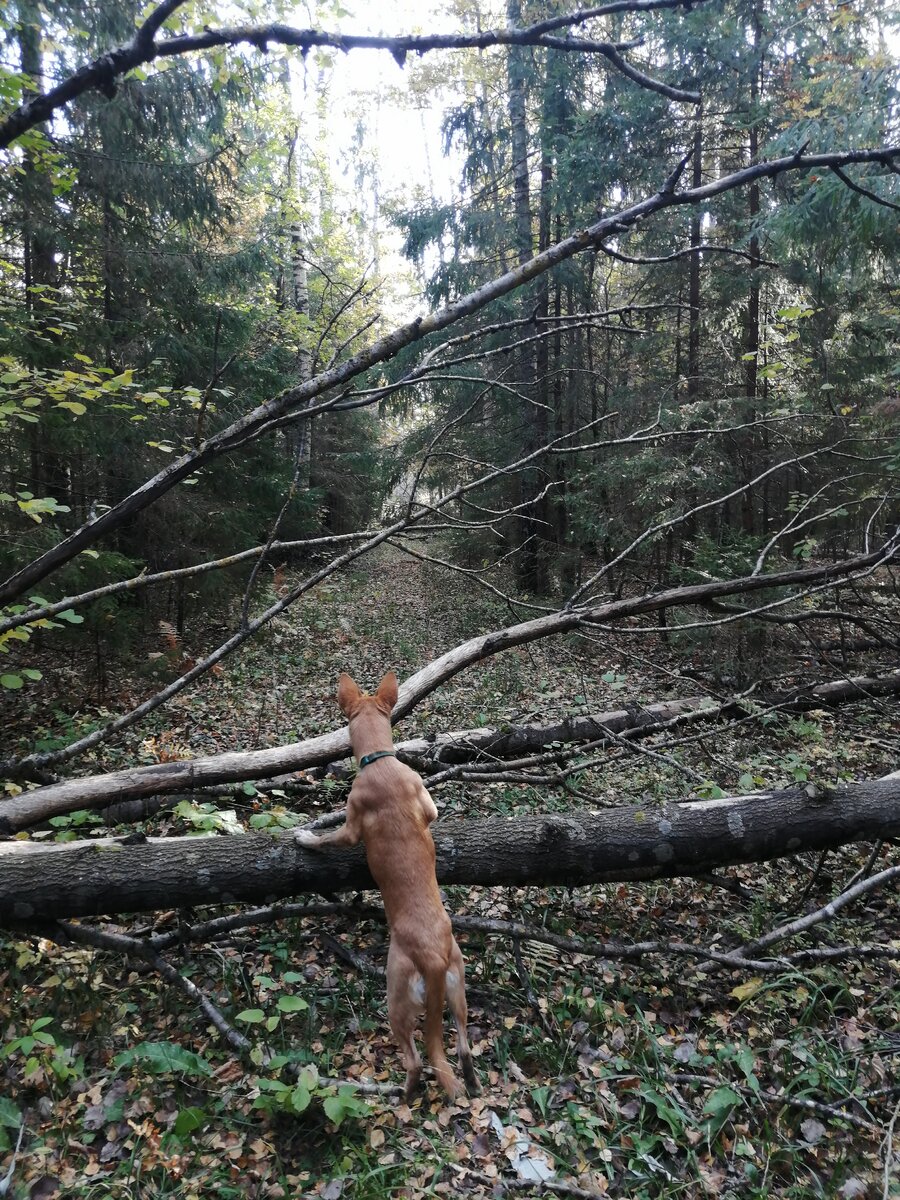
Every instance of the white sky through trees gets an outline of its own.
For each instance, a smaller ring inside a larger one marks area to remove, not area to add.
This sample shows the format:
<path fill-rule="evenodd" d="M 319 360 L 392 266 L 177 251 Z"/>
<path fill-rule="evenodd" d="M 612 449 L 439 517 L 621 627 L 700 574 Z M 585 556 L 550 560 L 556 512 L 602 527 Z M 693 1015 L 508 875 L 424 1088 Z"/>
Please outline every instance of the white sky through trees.
<path fill-rule="evenodd" d="M 444 156 L 441 126 L 446 108 L 455 101 L 451 90 L 410 90 L 410 78 L 420 59 L 412 55 L 403 67 L 385 50 L 353 50 L 346 54 L 328 51 L 329 66 L 323 74 L 328 99 L 324 119 L 315 116 L 319 68 L 313 53 L 305 61 L 292 54 L 293 103 L 309 142 L 324 141 L 335 183 L 349 205 L 357 207 L 374 221 L 376 185 L 378 194 L 378 230 L 382 252 L 381 273 L 395 282 L 394 295 L 398 318 L 420 292 L 407 261 L 399 256 L 403 237 L 388 221 L 384 211 L 392 205 L 412 206 L 418 201 L 434 199 L 439 203 L 450 203 L 458 192 L 460 168 L 457 155 Z M 402 35 L 429 32 L 456 32 L 460 27 L 447 5 L 419 0 L 391 0 L 381 4 L 345 3 L 342 10 L 350 15 L 313 19 L 306 8 L 297 8 L 290 23 L 303 27 L 312 24 L 350 34 Z M 358 188 L 354 160 L 365 162 L 371 172 Z"/>

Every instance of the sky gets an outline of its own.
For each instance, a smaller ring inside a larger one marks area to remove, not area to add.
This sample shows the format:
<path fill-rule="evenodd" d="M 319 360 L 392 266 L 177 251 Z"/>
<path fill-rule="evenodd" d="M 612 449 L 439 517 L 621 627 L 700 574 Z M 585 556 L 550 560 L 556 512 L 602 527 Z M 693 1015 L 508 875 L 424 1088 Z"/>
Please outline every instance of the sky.
<path fill-rule="evenodd" d="M 345 54 L 335 53 L 329 83 L 330 102 L 326 120 L 332 170 L 337 180 L 350 190 L 352 200 L 365 208 L 372 197 L 352 194 L 356 184 L 347 172 L 347 160 L 361 118 L 366 125 L 366 146 L 377 162 L 381 202 L 413 198 L 417 190 L 446 204 L 457 194 L 461 167 L 457 155 L 447 159 L 443 152 L 441 127 L 445 109 L 453 101 L 449 92 L 426 108 L 409 105 L 409 68 L 401 68 L 388 51 L 358 49 Z M 454 32 L 458 27 L 446 7 L 428 0 L 395 0 L 375 5 L 345 0 L 344 5 L 351 15 L 319 23 L 318 27 L 350 34 L 402 35 L 423 32 Z M 401 235 L 382 221 L 383 273 L 399 283 L 395 298 L 402 308 L 418 300 L 418 289 L 407 261 L 400 256 Z M 301 117 L 309 118 L 313 102 L 315 78 L 311 55 L 305 66 L 297 59 L 294 69 L 294 102 Z M 307 10 L 298 8 L 294 23 L 306 27 L 311 23 Z"/>

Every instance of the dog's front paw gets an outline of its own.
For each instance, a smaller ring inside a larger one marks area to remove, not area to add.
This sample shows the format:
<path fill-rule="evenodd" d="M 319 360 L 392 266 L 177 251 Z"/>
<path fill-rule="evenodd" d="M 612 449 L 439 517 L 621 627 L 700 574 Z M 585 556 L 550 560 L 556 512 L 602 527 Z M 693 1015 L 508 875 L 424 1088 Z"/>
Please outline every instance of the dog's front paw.
<path fill-rule="evenodd" d="M 310 848 L 316 848 L 319 844 L 319 837 L 310 831 L 305 829 L 297 829 L 293 834 L 295 842 L 303 846 Z"/>

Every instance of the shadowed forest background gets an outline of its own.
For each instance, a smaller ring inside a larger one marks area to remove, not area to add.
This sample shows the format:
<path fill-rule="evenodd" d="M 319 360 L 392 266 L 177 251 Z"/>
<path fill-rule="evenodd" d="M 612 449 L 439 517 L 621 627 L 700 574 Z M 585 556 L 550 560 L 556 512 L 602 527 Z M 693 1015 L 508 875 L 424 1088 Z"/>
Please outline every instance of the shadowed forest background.
<path fill-rule="evenodd" d="M 13 1197 L 402 1196 L 854 1197 L 900 1197 L 898 837 L 900 833 L 898 222 L 900 207 L 896 12 L 883 0 L 621 0 L 582 12 L 549 0 L 356 10 L 333 5 L 17 1 L 0 19 L 0 1179 Z M 370 690 L 389 668 L 401 676 L 396 752 L 423 775 L 437 805 L 438 875 L 468 967 L 471 1041 L 483 1094 L 446 1106 L 432 1083 L 413 1108 L 399 1102 L 400 1075 L 384 1012 L 385 924 L 362 851 L 309 855 L 290 831 L 337 822 L 355 769 L 333 692 L 344 669 Z"/>

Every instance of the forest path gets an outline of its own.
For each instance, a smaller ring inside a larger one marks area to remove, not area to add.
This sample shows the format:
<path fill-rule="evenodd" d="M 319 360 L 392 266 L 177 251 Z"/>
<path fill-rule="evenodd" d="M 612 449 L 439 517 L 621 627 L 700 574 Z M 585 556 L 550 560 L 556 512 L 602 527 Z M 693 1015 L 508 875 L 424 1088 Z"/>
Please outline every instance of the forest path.
<path fill-rule="evenodd" d="M 273 621 L 253 643 L 225 662 L 223 672 L 180 697 L 157 716 L 155 737 L 168 734 L 195 754 L 260 748 L 313 736 L 334 729 L 342 720 L 334 699 L 339 673 L 350 672 L 364 690 L 374 690 L 383 673 L 394 669 L 401 680 L 465 639 L 522 618 L 509 605 L 479 586 L 473 578 L 384 545 L 325 582 Z M 404 736 L 495 722 L 558 716 L 585 702 L 608 707 L 617 693 L 599 679 L 604 670 L 591 641 L 559 638 L 513 651 L 475 665 L 444 685 L 403 722 Z M 269 581 L 257 590 L 253 607 L 258 609 L 275 597 Z M 293 569 L 286 578 L 277 571 L 274 585 L 281 589 L 302 573 Z M 187 633 L 184 650 L 196 656 L 207 651 L 207 645 L 193 646 Z"/>

